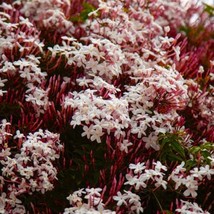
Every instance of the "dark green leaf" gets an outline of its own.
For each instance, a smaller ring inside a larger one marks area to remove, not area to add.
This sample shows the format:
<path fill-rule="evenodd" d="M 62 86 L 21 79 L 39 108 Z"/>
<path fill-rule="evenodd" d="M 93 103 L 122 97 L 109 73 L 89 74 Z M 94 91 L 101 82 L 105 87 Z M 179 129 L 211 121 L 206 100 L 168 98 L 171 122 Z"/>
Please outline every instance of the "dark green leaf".
<path fill-rule="evenodd" d="M 171 144 L 173 148 L 173 150 L 179 154 L 179 155 L 185 159 L 185 153 L 184 149 L 179 142 L 176 141 Z"/>
<path fill-rule="evenodd" d="M 184 160 L 176 154 L 170 153 L 167 155 L 168 159 L 168 160 L 173 161 L 177 161 L 181 162 Z"/>
<path fill-rule="evenodd" d="M 206 159 L 211 156 L 210 152 L 206 151 L 208 150 L 203 150 L 202 152 L 201 150 L 201 155 Z"/>
<path fill-rule="evenodd" d="M 197 165 L 197 162 L 194 160 L 190 160 L 192 159 L 188 160 L 185 162 L 185 166 L 187 169 L 188 170 L 189 170 Z"/>

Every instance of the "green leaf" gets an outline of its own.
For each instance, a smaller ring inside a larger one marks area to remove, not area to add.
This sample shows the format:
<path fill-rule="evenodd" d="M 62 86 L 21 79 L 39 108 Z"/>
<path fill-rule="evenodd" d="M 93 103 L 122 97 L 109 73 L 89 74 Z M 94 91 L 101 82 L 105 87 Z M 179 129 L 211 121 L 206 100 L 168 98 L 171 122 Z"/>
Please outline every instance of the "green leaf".
<path fill-rule="evenodd" d="M 202 152 L 201 150 L 201 155 L 206 159 L 211 156 L 210 152 L 206 151 L 208 150 L 203 150 Z"/>
<path fill-rule="evenodd" d="M 172 146 L 174 151 L 178 153 L 179 155 L 185 159 L 185 153 L 184 149 L 179 142 L 175 141 L 171 144 Z"/>
<path fill-rule="evenodd" d="M 196 154 L 202 149 L 198 146 L 194 146 L 190 148 L 189 151 L 189 152 L 193 154 Z"/>
<path fill-rule="evenodd" d="M 187 36 L 191 30 L 190 27 L 186 26 L 181 26 L 180 29 L 180 31 L 185 33 Z"/>
<path fill-rule="evenodd" d="M 79 15 L 76 15 L 72 17 L 71 18 L 70 20 L 74 22 L 85 22 L 88 18 L 88 14 L 96 10 L 96 8 L 91 4 L 87 2 L 84 2 L 83 4 L 83 8 Z"/>
<path fill-rule="evenodd" d="M 211 5 L 209 5 L 205 3 L 203 3 L 204 7 L 204 11 L 208 13 L 210 16 L 214 16 L 214 7 Z"/>
<path fill-rule="evenodd" d="M 185 166 L 187 169 L 188 170 L 189 170 L 197 165 L 197 162 L 194 160 L 190 160 L 192 159 L 188 160 L 185 162 Z"/>
<path fill-rule="evenodd" d="M 203 149 L 212 150 L 214 149 L 214 144 L 209 142 L 207 142 L 201 145 L 202 150 Z"/>
<path fill-rule="evenodd" d="M 177 161 L 181 162 L 185 160 L 186 160 L 186 149 L 182 144 L 182 139 L 179 133 L 166 133 L 168 134 L 161 135 L 159 139 L 160 149 L 159 156 L 161 161 L 168 161 L 166 160 L 173 161 Z"/>
<path fill-rule="evenodd" d="M 168 156 L 167 154 L 168 160 L 173 161 L 177 161 L 181 162 L 184 160 L 182 158 L 177 155 L 173 153 L 169 153 Z"/>

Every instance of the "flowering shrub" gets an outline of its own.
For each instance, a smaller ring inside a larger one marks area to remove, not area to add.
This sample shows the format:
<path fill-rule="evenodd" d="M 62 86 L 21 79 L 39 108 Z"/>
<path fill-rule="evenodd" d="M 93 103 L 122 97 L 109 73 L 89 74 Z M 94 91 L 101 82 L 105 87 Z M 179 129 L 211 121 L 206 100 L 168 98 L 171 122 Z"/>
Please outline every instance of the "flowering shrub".
<path fill-rule="evenodd" d="M 192 1 L 140 0 L 45 0 L 7 0 L 0 4 L 0 167 L 0 213 L 63 213 L 67 214 L 78 213 L 137 213 L 160 214 L 212 213 L 213 208 L 214 140 L 214 54 L 213 50 L 214 14 L 213 6 Z"/>

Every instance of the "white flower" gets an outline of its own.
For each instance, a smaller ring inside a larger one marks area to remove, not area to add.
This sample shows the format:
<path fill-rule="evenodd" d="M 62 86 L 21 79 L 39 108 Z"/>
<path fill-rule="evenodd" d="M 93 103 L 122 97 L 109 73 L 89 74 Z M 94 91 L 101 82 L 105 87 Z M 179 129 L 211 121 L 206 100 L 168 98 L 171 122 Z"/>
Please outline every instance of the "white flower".
<path fill-rule="evenodd" d="M 161 172 L 160 171 L 162 170 L 167 171 L 167 167 L 163 165 L 162 164 L 160 161 L 156 161 L 158 162 L 154 162 L 153 165 L 155 165 L 155 171 Z"/>
<path fill-rule="evenodd" d="M 5 158 L 11 155 L 10 148 L 5 148 L 7 149 L 1 149 L 0 154 L 0 158 L 4 159 Z M 0 162 L 1 162 L 1 161 L 0 160 Z"/>
<path fill-rule="evenodd" d="M 10 204 L 14 207 L 16 204 L 21 204 L 22 203 L 21 200 L 19 200 L 16 196 L 14 192 L 11 192 L 9 196 L 9 200 L 8 198 Z"/>
<path fill-rule="evenodd" d="M 142 187 L 145 188 L 147 187 L 147 184 L 145 182 L 147 179 L 147 177 L 143 174 L 138 177 L 136 176 L 132 177 L 131 175 L 127 174 L 126 176 L 127 182 L 123 183 L 126 185 L 129 184 L 127 185 L 135 186 L 135 189 L 138 190 Z"/>
<path fill-rule="evenodd" d="M 70 205 L 73 205 L 74 203 L 74 205 L 79 203 L 80 205 L 82 202 L 82 198 L 78 196 L 79 195 L 72 193 L 74 194 L 70 194 L 66 199 L 69 201 Z"/>
<path fill-rule="evenodd" d="M 120 206 L 124 204 L 125 205 L 127 205 L 126 198 L 126 196 L 121 194 L 121 192 L 117 192 L 117 196 L 113 196 L 113 198 L 116 202 L 117 200 L 117 206 Z"/>
<path fill-rule="evenodd" d="M 0 197 L 0 212 L 1 214 L 5 214 L 6 210 L 5 211 L 6 202 L 7 198 L 6 200 L 6 193 L 3 192 Z"/>
<path fill-rule="evenodd" d="M 95 140 L 99 143 L 101 143 L 101 137 L 102 137 L 104 133 L 101 126 L 97 125 L 94 125 L 93 128 L 90 139 L 93 141 Z"/>
<path fill-rule="evenodd" d="M 132 191 L 123 191 L 127 194 L 125 196 L 128 202 L 131 206 L 131 210 L 134 211 L 136 211 L 137 214 L 141 212 L 143 212 L 143 208 L 142 208 L 141 204 L 140 200 L 141 201 L 140 197 L 136 194 L 131 192 Z"/>
<path fill-rule="evenodd" d="M 34 108 L 35 109 L 37 114 L 44 113 L 44 112 L 48 107 L 50 105 L 48 93 L 48 89 L 46 90 L 43 89 L 33 85 L 34 84 L 30 84 L 32 83 L 28 84 L 29 89 L 26 91 L 25 100 L 28 102 L 32 103 Z"/>
<path fill-rule="evenodd" d="M 99 197 L 101 196 L 100 192 L 103 190 L 100 188 L 86 188 L 85 191 L 86 189 L 86 194 L 85 198 L 88 199 L 89 199 L 90 196 Z"/>
<path fill-rule="evenodd" d="M 16 69 L 12 62 L 5 61 L 2 67 L 1 69 L 0 67 L 0 72 L 9 72 L 13 73 L 17 70 Z"/>
<path fill-rule="evenodd" d="M 158 136 L 153 134 L 154 133 L 150 133 L 148 137 L 144 137 L 142 138 L 145 143 L 146 143 L 145 146 L 148 150 L 150 147 L 156 150 L 157 152 L 160 148 L 160 145 L 158 143 Z"/>
<path fill-rule="evenodd" d="M 93 127 L 92 123 L 89 127 L 87 126 L 83 126 L 83 131 L 81 135 L 82 137 L 86 136 L 89 140 L 92 133 Z"/>
<path fill-rule="evenodd" d="M 155 171 L 156 170 L 150 169 L 146 169 L 144 174 L 147 178 L 149 180 L 150 179 L 154 180 L 154 176 L 160 175 L 160 173 Z"/>
<path fill-rule="evenodd" d="M 184 179 L 182 175 L 180 176 L 174 176 L 176 175 L 169 177 L 168 181 L 170 178 L 175 182 L 175 190 L 177 190 L 184 182 L 185 184 L 185 177 Z"/>
<path fill-rule="evenodd" d="M 190 169 L 190 174 L 191 172 L 192 176 L 198 178 L 200 180 L 202 180 L 203 179 L 201 171 L 196 167 L 194 167 L 191 171 Z"/>
<path fill-rule="evenodd" d="M 84 204 L 80 207 L 74 207 L 66 208 L 63 213 L 64 214 L 102 214 L 100 213 L 105 214 L 116 214 L 116 212 L 109 210 L 102 209 L 102 210 L 97 209 L 93 207 L 90 207 L 86 204 Z"/>
<path fill-rule="evenodd" d="M 130 185 L 135 185 L 138 181 L 138 177 L 137 176 L 133 176 L 129 174 L 126 174 L 126 180 L 128 181 L 123 184 L 128 185 L 126 184 Z"/>
<path fill-rule="evenodd" d="M 174 47 L 173 46 L 174 53 L 175 51 L 176 60 L 179 61 L 180 59 L 180 47 L 178 46 Z"/>
<path fill-rule="evenodd" d="M 134 172 L 135 174 L 142 173 L 142 172 L 146 167 L 145 168 L 145 163 L 141 162 L 143 163 L 131 164 L 130 163 L 129 168 L 133 170 L 134 170 Z"/>
<path fill-rule="evenodd" d="M 175 174 L 179 174 L 186 171 L 186 168 L 182 167 L 185 165 L 185 162 L 183 162 L 175 168 L 172 173 Z"/>
<path fill-rule="evenodd" d="M 98 68 L 97 64 L 98 66 L 98 61 L 93 59 L 94 58 L 90 58 L 90 60 L 88 61 L 86 61 L 86 65 L 85 68 L 91 71 L 96 74 L 97 70 L 98 72 Z"/>
<path fill-rule="evenodd" d="M 16 132 L 16 136 L 15 134 L 14 139 L 20 138 L 24 138 L 25 137 L 24 134 L 21 133 L 20 130 L 17 130 Z"/>
<path fill-rule="evenodd" d="M 197 191 L 198 189 L 198 183 L 195 179 L 194 181 L 194 177 L 192 176 L 186 176 L 188 177 L 183 180 L 183 184 L 187 187 L 187 191 L 186 189 L 183 194 L 185 195 L 183 196 L 187 196 L 191 195 L 194 199 L 197 195 L 196 189 Z"/>
<path fill-rule="evenodd" d="M 167 183 L 165 180 L 164 181 L 162 176 L 156 176 L 155 179 L 156 183 L 155 184 L 156 187 L 160 187 L 161 186 L 165 189 L 167 189 Z"/>
<path fill-rule="evenodd" d="M 185 190 L 183 194 L 185 195 L 183 196 L 187 196 L 186 197 L 191 195 L 194 199 L 197 195 L 197 194 L 196 190 L 199 188 L 197 187 L 190 187 L 186 190 Z"/>
<path fill-rule="evenodd" d="M 123 141 L 120 145 L 120 150 L 122 151 L 126 151 L 124 152 L 128 153 L 128 147 L 134 144 L 132 144 L 132 143 L 127 140 L 123 140 Z"/>
<path fill-rule="evenodd" d="M 4 93 L 6 93 L 8 92 L 1 89 L 0 90 L 0 96 L 3 96 Z"/>
<path fill-rule="evenodd" d="M 80 87 L 81 85 L 83 88 L 83 86 L 87 87 L 90 85 L 88 84 L 92 82 L 92 80 L 88 79 L 85 77 L 81 78 L 80 78 L 76 80 Z"/>
<path fill-rule="evenodd" d="M 200 214 L 209 214 L 209 212 L 205 211 L 204 211 L 199 207 L 197 203 L 193 203 L 186 201 L 181 200 L 181 208 L 176 209 L 176 212 L 178 212 L 182 214 L 197 214 L 195 213 Z"/>
<path fill-rule="evenodd" d="M 0 87 L 2 87 L 6 84 L 3 83 L 7 82 L 7 79 L 1 79 L 0 77 Z"/>
<path fill-rule="evenodd" d="M 200 167 L 200 172 L 203 176 L 207 176 L 208 179 L 211 180 L 211 175 L 213 175 L 214 173 L 214 169 L 210 169 L 210 166 L 208 165 L 204 166 L 206 167 L 201 166 L 203 167 Z"/>
<path fill-rule="evenodd" d="M 214 167 L 214 157 L 212 156 L 208 157 L 208 158 L 211 162 L 211 167 Z"/>
<path fill-rule="evenodd" d="M 23 18 L 25 17 L 20 16 L 20 20 L 19 24 L 24 25 L 25 25 L 30 28 L 34 26 L 33 25 L 29 20 L 28 18 Z"/>
<path fill-rule="evenodd" d="M 22 205 L 16 204 L 14 210 L 13 208 L 13 213 L 26 214 L 26 210 L 24 206 Z"/>
<path fill-rule="evenodd" d="M 198 74 L 199 73 L 200 74 L 204 73 L 204 67 L 203 66 L 199 66 Z"/>

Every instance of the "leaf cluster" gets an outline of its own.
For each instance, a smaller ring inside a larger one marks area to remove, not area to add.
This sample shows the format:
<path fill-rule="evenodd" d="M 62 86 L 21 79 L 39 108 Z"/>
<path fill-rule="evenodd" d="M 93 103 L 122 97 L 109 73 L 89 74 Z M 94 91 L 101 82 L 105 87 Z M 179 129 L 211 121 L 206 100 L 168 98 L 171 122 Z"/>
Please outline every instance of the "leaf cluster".
<path fill-rule="evenodd" d="M 73 22 L 81 23 L 85 22 L 88 18 L 88 14 L 96 10 L 96 8 L 91 4 L 87 2 L 84 2 L 82 6 L 83 6 L 83 7 L 82 11 L 78 14 L 71 17 L 70 20 Z"/>
<path fill-rule="evenodd" d="M 212 156 L 214 149 L 214 144 L 210 142 L 206 142 L 196 146 L 187 147 L 184 143 L 182 139 L 181 133 L 168 133 L 161 135 L 159 139 L 160 148 L 159 155 L 159 160 L 162 162 L 168 162 L 166 163 L 176 162 L 181 163 L 183 160 L 185 163 L 185 167 L 189 170 L 197 166 L 206 165 L 211 163 L 211 161 L 210 157 Z"/>
<path fill-rule="evenodd" d="M 189 148 L 188 153 L 189 151 L 189 156 L 192 158 L 186 161 L 186 165 L 187 169 L 191 169 L 191 168 L 201 164 L 204 165 L 208 164 L 208 166 L 211 162 L 210 158 L 214 150 L 214 146 L 213 143 L 209 142 L 204 142 L 206 143 L 196 146 L 192 146 L 194 147 Z"/>
<path fill-rule="evenodd" d="M 176 161 L 181 162 L 185 160 L 186 160 L 186 148 L 181 144 L 182 140 L 181 135 L 180 137 L 178 133 L 165 133 L 167 134 L 160 135 L 159 140 L 160 147 L 159 156 L 160 161 L 166 162 L 171 161 L 169 162 Z"/>

